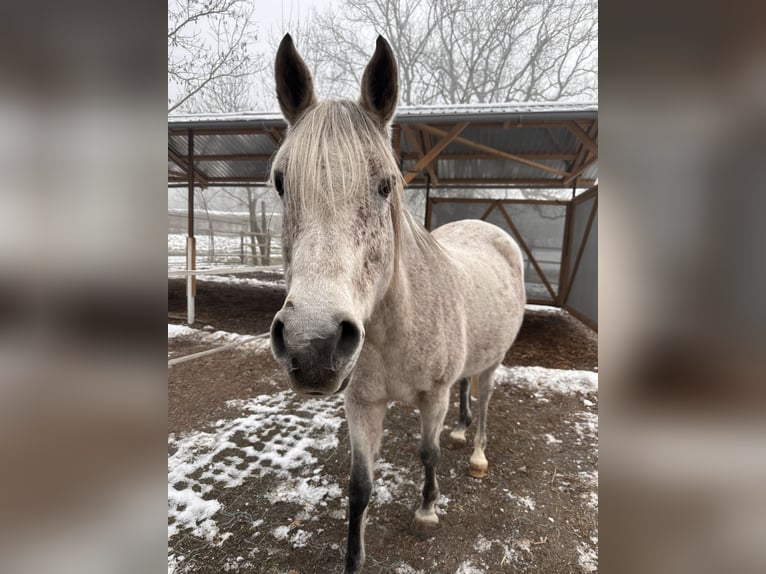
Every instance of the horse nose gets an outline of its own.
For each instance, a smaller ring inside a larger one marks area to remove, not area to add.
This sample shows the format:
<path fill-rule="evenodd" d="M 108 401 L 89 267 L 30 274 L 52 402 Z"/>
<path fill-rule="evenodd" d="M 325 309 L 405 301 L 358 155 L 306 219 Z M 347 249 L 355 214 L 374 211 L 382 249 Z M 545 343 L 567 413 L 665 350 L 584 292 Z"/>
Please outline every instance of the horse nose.
<path fill-rule="evenodd" d="M 278 313 L 271 326 L 271 345 L 274 356 L 288 372 L 292 380 L 304 389 L 330 387 L 334 385 L 338 377 L 355 357 L 362 343 L 363 333 L 361 325 L 351 317 L 344 315 L 338 315 L 330 319 L 313 319 L 302 316 L 292 308 L 286 308 Z"/>

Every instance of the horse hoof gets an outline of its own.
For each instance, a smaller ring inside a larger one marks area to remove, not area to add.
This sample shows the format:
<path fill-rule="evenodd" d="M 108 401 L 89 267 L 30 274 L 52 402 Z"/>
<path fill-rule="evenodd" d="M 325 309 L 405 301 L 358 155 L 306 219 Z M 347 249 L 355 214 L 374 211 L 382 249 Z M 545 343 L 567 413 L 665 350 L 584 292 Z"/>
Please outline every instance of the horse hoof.
<path fill-rule="evenodd" d="M 433 512 L 429 514 L 417 511 L 411 525 L 411 530 L 414 536 L 422 540 L 430 538 L 434 536 L 438 527 L 439 521 L 438 516 Z"/>
<path fill-rule="evenodd" d="M 488 466 L 487 462 L 481 463 L 469 462 L 469 476 L 480 479 L 486 477 L 488 474 Z"/>
<path fill-rule="evenodd" d="M 454 450 L 464 447 L 467 443 L 466 436 L 466 432 L 465 428 L 460 430 L 453 430 L 449 435 L 448 439 L 446 443 L 447 448 Z"/>

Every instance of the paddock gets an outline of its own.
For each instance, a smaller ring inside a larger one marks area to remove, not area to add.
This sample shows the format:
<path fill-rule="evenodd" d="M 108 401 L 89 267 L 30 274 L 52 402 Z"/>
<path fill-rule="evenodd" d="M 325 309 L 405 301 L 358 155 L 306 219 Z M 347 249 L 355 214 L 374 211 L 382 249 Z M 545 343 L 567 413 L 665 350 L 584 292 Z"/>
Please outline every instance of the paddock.
<path fill-rule="evenodd" d="M 598 402 L 596 263 L 597 239 L 597 112 L 594 106 L 529 108 L 459 106 L 446 110 L 404 110 L 397 119 L 393 139 L 411 195 L 409 205 L 429 229 L 458 218 L 475 217 L 496 223 L 520 240 L 527 264 L 529 304 L 519 337 L 501 366 L 488 420 L 490 473 L 483 481 L 467 476 L 470 447 L 444 451 L 440 467 L 440 524 L 436 537 L 421 541 L 408 531 L 423 483 L 418 453 L 418 412 L 404 405 L 390 403 L 368 522 L 366 573 L 593 572 L 597 570 Z M 300 400 L 287 391 L 285 376 L 270 354 L 266 333 L 286 294 L 278 258 L 266 266 L 240 260 L 218 262 L 196 249 L 194 194 L 190 194 L 185 270 L 171 269 L 169 238 L 168 323 L 168 572 L 320 573 L 337 571 L 342 563 L 346 535 L 349 444 L 341 397 Z M 169 184 L 196 188 L 220 185 L 263 185 L 270 155 L 282 137 L 277 118 L 189 117 L 169 120 Z M 458 395 L 455 391 L 445 426 L 456 421 Z"/>

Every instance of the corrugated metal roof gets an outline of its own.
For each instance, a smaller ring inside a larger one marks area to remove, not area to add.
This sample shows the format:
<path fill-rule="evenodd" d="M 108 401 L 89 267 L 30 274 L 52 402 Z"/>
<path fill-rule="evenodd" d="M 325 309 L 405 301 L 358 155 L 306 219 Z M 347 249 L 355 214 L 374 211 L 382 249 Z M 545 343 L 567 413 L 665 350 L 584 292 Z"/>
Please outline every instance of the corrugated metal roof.
<path fill-rule="evenodd" d="M 429 150 L 457 123 L 470 123 L 440 153 L 430 167 L 441 185 L 484 185 L 572 187 L 571 174 L 578 174 L 577 186 L 590 186 L 598 177 L 598 163 L 593 158 L 598 139 L 598 106 L 594 103 L 508 103 L 443 106 L 399 107 L 394 122 L 394 126 L 406 126 L 418 144 L 414 149 L 409 138 L 402 135 L 400 139 L 400 165 L 406 174 L 422 156 L 418 148 Z M 168 116 L 169 172 L 186 172 L 188 133 L 193 129 L 195 171 L 202 185 L 261 185 L 268 179 L 270 164 L 286 125 L 280 112 L 252 112 L 231 114 L 185 114 Z M 427 171 L 423 170 L 410 182 L 411 186 L 425 185 Z M 583 137 L 592 141 L 590 145 L 584 145 Z M 177 178 L 173 178 L 174 186 L 182 184 Z"/>

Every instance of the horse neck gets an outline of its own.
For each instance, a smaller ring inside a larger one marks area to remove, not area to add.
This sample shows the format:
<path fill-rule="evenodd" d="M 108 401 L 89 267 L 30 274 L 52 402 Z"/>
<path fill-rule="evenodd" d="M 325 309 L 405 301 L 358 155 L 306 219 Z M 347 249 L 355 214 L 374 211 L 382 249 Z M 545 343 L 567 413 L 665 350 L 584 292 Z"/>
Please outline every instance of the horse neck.
<path fill-rule="evenodd" d="M 374 317 L 383 322 L 398 322 L 412 313 L 417 297 L 424 297 L 429 289 L 429 283 L 434 277 L 424 277 L 428 269 L 439 269 L 442 274 L 449 269 L 446 255 L 436 243 L 427 230 L 416 222 L 408 212 L 402 210 L 398 240 L 398 255 L 397 268 L 391 283 L 382 300 L 378 303 Z"/>

